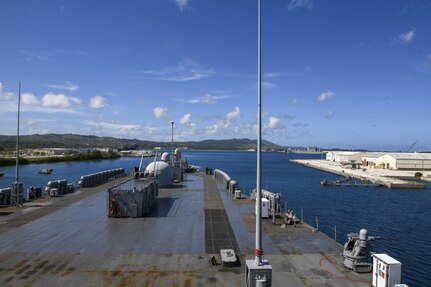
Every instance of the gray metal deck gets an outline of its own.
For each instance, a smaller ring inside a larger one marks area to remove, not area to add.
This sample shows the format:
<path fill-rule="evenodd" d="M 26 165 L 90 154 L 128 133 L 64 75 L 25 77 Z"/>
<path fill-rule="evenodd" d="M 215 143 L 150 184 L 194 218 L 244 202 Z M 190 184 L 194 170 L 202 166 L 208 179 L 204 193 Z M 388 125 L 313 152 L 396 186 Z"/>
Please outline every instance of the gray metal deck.
<path fill-rule="evenodd" d="M 0 286 L 217 286 L 242 286 L 244 282 L 244 267 L 226 268 L 208 265 L 209 254 L 218 253 L 218 248 L 229 244 L 241 253 L 241 260 L 252 258 L 254 243 L 252 206 L 247 200 L 231 201 L 226 192 L 218 189 L 209 175 L 189 175 L 184 182 L 171 189 L 161 189 L 156 209 L 146 218 L 107 218 L 106 185 L 92 189 L 82 189 L 82 195 L 76 195 L 53 204 L 30 212 L 0 217 Z M 370 275 L 360 276 L 343 270 L 338 254 L 341 247 L 322 233 L 313 233 L 305 227 L 281 229 L 264 223 L 263 249 L 273 268 L 273 286 L 370 286 Z M 219 244 L 219 238 L 225 242 Z"/>

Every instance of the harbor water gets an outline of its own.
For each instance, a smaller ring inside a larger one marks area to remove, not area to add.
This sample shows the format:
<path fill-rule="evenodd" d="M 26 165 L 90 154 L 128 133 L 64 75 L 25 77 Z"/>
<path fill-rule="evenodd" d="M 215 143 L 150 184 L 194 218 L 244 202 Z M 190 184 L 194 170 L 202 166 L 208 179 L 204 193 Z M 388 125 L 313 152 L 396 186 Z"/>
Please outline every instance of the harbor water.
<path fill-rule="evenodd" d="M 379 187 L 320 186 L 320 180 L 325 178 L 329 180 L 337 179 L 338 176 L 289 162 L 290 159 L 321 159 L 323 155 L 312 154 L 262 153 L 262 187 L 273 192 L 280 192 L 289 209 L 294 210 L 299 218 L 302 212 L 305 221 L 315 227 L 317 217 L 320 230 L 334 239 L 336 227 L 336 240 L 342 244 L 347 240 L 346 233 L 357 232 L 362 228 L 366 228 L 371 236 L 380 236 L 384 239 L 372 241 L 373 251 L 379 253 L 387 253 L 403 263 L 403 282 L 412 286 L 431 286 L 431 275 L 427 270 L 431 269 L 431 253 L 428 242 L 431 235 L 429 209 L 431 202 L 431 188 L 429 184 L 425 190 L 391 189 Z M 139 165 L 140 158 L 120 158 L 111 160 L 26 165 L 20 166 L 20 181 L 24 183 L 24 189 L 33 186 L 44 187 L 48 181 L 63 179 L 77 183 L 80 176 L 114 168 L 125 168 L 127 172 L 132 171 L 133 167 Z M 203 171 L 206 167 L 222 169 L 239 183 L 242 191 L 247 194 L 256 185 L 256 154 L 252 152 L 226 151 L 190 151 L 186 150 L 181 153 L 191 164 L 200 166 Z M 15 180 L 15 167 L 2 167 L 1 170 L 6 173 L 0 180 L 0 188 L 7 187 Z M 52 167 L 54 171 L 50 174 L 38 174 L 38 170 Z M 152 158 L 145 158 L 145 165 L 152 161 Z"/>

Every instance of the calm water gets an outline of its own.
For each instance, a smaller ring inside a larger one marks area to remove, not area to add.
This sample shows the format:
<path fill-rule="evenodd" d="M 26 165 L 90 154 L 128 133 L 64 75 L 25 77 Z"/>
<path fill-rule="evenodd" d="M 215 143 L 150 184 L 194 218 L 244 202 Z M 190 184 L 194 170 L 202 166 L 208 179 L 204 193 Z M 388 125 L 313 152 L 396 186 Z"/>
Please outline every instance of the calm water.
<path fill-rule="evenodd" d="M 344 187 L 330 186 L 322 187 L 318 184 L 322 178 L 334 179 L 338 176 L 290 163 L 288 159 L 301 158 L 321 158 L 321 155 L 264 153 L 262 157 L 262 187 L 274 192 L 281 192 L 283 200 L 300 216 L 302 208 L 305 221 L 314 226 L 317 216 L 319 220 L 319 229 L 334 238 L 334 225 L 337 230 L 337 241 L 343 244 L 346 240 L 346 233 L 357 232 L 362 228 L 366 228 L 371 236 L 375 235 L 382 236 L 384 240 L 372 241 L 374 252 L 387 253 L 403 263 L 403 282 L 412 286 L 431 286 L 431 275 L 427 270 L 431 270 L 431 253 L 428 242 L 431 235 L 429 209 L 431 205 L 431 185 L 424 190 L 394 190 L 378 187 Z M 130 172 L 139 162 L 139 158 L 122 158 L 113 160 L 47 164 L 21 166 L 20 177 L 26 188 L 32 185 L 45 186 L 48 180 L 66 179 L 70 182 L 77 182 L 80 176 L 112 168 L 123 167 Z M 243 191 L 247 192 L 255 187 L 256 177 L 256 154 L 251 152 L 219 151 L 184 151 L 183 155 L 193 164 L 200 165 L 202 170 L 206 167 L 217 168 L 227 172 L 234 180 L 238 181 Z M 9 187 L 14 178 L 14 167 L 1 168 L 6 174 L 0 181 L 0 187 Z M 40 175 L 36 172 L 42 168 L 54 168 L 52 175 Z M 145 164 L 153 159 L 147 158 Z"/>

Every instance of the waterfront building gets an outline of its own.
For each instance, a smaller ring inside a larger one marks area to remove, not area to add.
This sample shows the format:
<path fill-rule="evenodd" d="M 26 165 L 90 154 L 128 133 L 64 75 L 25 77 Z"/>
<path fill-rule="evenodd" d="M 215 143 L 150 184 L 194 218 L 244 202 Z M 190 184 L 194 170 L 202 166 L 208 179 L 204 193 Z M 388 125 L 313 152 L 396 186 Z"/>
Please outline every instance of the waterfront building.
<path fill-rule="evenodd" d="M 344 166 L 350 165 L 354 168 L 356 168 L 360 165 L 364 167 L 397 170 L 431 170 L 431 153 L 396 153 L 374 152 L 339 151 L 341 152 L 328 152 L 326 155 L 326 160 L 340 163 Z"/>
<path fill-rule="evenodd" d="M 370 168 L 374 168 L 379 167 L 379 166 L 381 163 L 380 158 L 386 153 L 382 152 L 367 152 L 362 158 L 362 166 L 366 166 Z"/>
<path fill-rule="evenodd" d="M 362 157 L 366 154 L 362 152 L 352 151 L 337 151 L 335 152 L 330 152 L 326 153 L 326 160 L 331 161 L 342 163 L 349 163 L 349 164 L 353 163 L 357 164 L 362 162 Z"/>
<path fill-rule="evenodd" d="M 335 154 L 336 152 L 329 151 L 331 152 L 327 152 L 326 155 L 326 160 L 329 161 L 335 161 Z"/>
<path fill-rule="evenodd" d="M 362 162 L 362 157 L 366 154 L 362 152 L 348 151 L 343 151 L 341 152 L 337 152 L 332 155 L 333 159 L 333 161 L 338 162 L 344 164 L 350 164 L 354 165 L 359 164 Z"/>
<path fill-rule="evenodd" d="M 97 148 L 95 149 L 101 152 L 105 152 L 107 153 L 110 152 L 118 152 L 118 149 L 114 148 L 106 147 L 108 148 Z"/>
<path fill-rule="evenodd" d="M 431 153 L 386 153 L 378 158 L 376 163 L 378 167 L 383 168 L 394 170 L 431 170 Z"/>

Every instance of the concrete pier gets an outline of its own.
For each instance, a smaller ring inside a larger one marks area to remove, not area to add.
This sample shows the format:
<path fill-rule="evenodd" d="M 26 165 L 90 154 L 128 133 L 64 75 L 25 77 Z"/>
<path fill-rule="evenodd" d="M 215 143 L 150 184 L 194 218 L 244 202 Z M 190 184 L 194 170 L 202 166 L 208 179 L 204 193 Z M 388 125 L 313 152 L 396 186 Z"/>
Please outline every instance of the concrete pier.
<path fill-rule="evenodd" d="M 383 169 L 375 169 L 363 167 L 364 168 L 355 169 L 343 167 L 340 163 L 323 160 L 301 160 L 298 159 L 294 160 L 290 160 L 291 162 L 304 165 L 313 168 L 343 176 L 347 176 L 361 180 L 370 182 L 390 188 L 420 189 L 425 189 L 425 184 L 414 181 L 415 180 L 414 171 L 403 171 Z"/>

